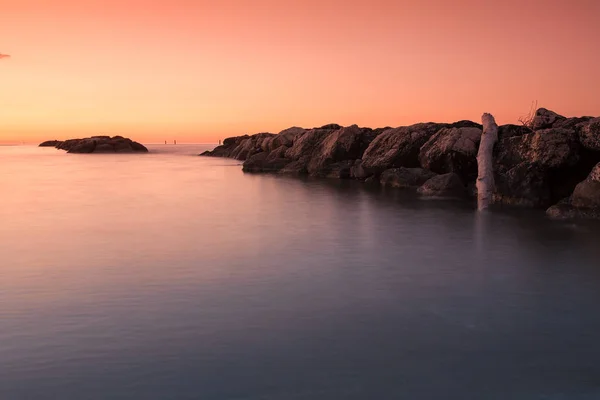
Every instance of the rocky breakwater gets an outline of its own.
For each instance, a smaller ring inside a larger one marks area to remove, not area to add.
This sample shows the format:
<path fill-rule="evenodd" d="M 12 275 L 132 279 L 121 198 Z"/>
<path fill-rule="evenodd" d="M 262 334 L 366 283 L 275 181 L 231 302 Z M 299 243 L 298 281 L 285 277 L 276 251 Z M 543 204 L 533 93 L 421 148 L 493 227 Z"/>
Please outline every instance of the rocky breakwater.
<path fill-rule="evenodd" d="M 431 197 L 473 198 L 477 195 L 476 182 L 478 174 L 477 156 L 482 135 L 482 125 L 472 121 L 461 121 L 453 123 L 424 123 L 394 128 L 362 128 L 355 125 L 344 127 L 334 124 L 311 129 L 292 127 L 277 134 L 265 133 L 228 138 L 218 147 L 201 155 L 227 157 L 244 161 L 243 170 L 247 172 L 305 175 L 376 182 L 382 185 L 415 190 L 421 195 Z M 504 125 L 498 127 L 492 158 L 494 181 L 492 204 L 548 209 L 548 214 L 553 217 L 567 218 L 600 216 L 600 118 L 586 117 L 567 118 L 541 107 L 528 126 Z"/>
<path fill-rule="evenodd" d="M 135 153 L 139 152 L 144 153 L 148 152 L 147 148 L 141 144 L 130 139 L 119 136 L 109 137 L 111 136 L 93 136 L 89 138 L 73 139 L 62 141 L 53 140 L 44 142 L 39 145 L 41 147 L 55 147 L 58 149 L 65 150 L 69 153 Z"/>

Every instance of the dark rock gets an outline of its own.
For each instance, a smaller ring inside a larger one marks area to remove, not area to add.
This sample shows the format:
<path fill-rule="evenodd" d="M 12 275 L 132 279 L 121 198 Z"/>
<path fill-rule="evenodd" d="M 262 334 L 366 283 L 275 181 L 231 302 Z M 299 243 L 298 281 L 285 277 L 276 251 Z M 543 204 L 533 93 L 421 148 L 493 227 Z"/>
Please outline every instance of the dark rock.
<path fill-rule="evenodd" d="M 571 118 L 567 118 L 563 120 L 559 120 L 554 123 L 552 127 L 554 128 L 558 128 L 574 130 L 579 132 L 584 125 L 594 117 L 573 117 Z"/>
<path fill-rule="evenodd" d="M 262 152 L 254 155 L 247 159 L 243 164 L 242 170 L 245 172 L 278 172 L 291 162 L 291 160 L 286 159 L 278 157 L 270 157 L 270 153 Z"/>
<path fill-rule="evenodd" d="M 466 189 L 459 175 L 455 173 L 446 173 L 448 174 L 438 175 L 433 177 L 426 181 L 422 186 L 417 189 L 417 192 L 423 196 L 431 197 L 454 198 L 462 198 L 466 197 Z"/>
<path fill-rule="evenodd" d="M 283 174 L 294 175 L 307 175 L 308 173 L 306 166 L 306 161 L 304 160 L 295 160 L 297 161 L 292 161 L 279 171 L 279 173 Z"/>
<path fill-rule="evenodd" d="M 123 153 L 144 152 L 148 152 L 147 148 L 141 144 L 130 139 L 119 136 L 110 137 L 108 136 L 92 136 L 94 137 L 79 139 L 71 139 L 60 142 L 57 141 L 56 146 L 59 149 L 65 150 L 69 153 Z"/>
<path fill-rule="evenodd" d="M 99 140 L 89 138 L 87 139 L 82 139 L 77 143 L 73 144 L 68 151 L 68 153 L 91 153 L 95 151 L 96 145 Z"/>
<path fill-rule="evenodd" d="M 538 163 L 543 166 L 549 168 L 558 168 L 564 166 L 571 166 L 576 164 L 579 158 L 578 153 L 579 146 L 575 132 L 571 130 L 557 128 L 540 130 L 532 133 L 500 140 L 497 146 L 496 163 L 500 165 L 510 166 L 514 166 L 523 162 Z"/>
<path fill-rule="evenodd" d="M 579 208 L 600 209 L 600 162 L 592 170 L 586 179 L 577 185 L 575 188 L 571 198 L 571 204 L 575 207 Z"/>
<path fill-rule="evenodd" d="M 453 123 L 448 126 L 450 128 L 477 128 L 481 130 L 484 128 L 481 124 L 468 120 L 462 120 Z"/>
<path fill-rule="evenodd" d="M 369 177 L 371 175 L 363 168 L 362 164 L 362 160 L 358 159 L 360 160 L 355 160 L 351 168 L 351 177 L 355 179 L 363 180 Z"/>
<path fill-rule="evenodd" d="M 362 166 L 368 173 L 377 175 L 387 169 L 397 167 L 420 167 L 418 158 L 420 149 L 431 137 L 437 131 L 447 124 L 427 123 L 423 123 L 404 127 L 389 129 L 375 137 L 363 154 L 362 159 Z"/>
<path fill-rule="evenodd" d="M 103 143 L 101 144 L 97 144 L 94 150 L 94 153 L 113 153 L 115 152 L 115 148 L 111 144 L 107 143 Z"/>
<path fill-rule="evenodd" d="M 343 179 L 347 179 L 351 178 L 351 168 L 353 165 L 353 160 L 345 160 L 341 161 L 329 165 L 324 175 L 325 177 L 330 178 Z"/>
<path fill-rule="evenodd" d="M 547 209 L 546 213 L 550 218 L 560 220 L 585 219 L 596 219 L 596 220 L 600 219 L 600 209 L 584 209 L 573 207 L 569 202 L 556 204 Z"/>
<path fill-rule="evenodd" d="M 327 129 L 312 129 L 300 136 L 286 152 L 286 158 L 294 160 L 299 160 L 302 158 L 310 158 L 316 150 L 329 134 L 335 131 Z"/>
<path fill-rule="evenodd" d="M 332 123 L 330 124 L 324 125 L 319 128 L 315 128 L 315 129 L 332 130 L 337 130 L 342 128 L 342 126 L 337 124 Z"/>
<path fill-rule="evenodd" d="M 363 148 L 361 139 L 364 132 L 356 125 L 339 129 L 329 134 L 320 142 L 319 146 L 315 147 L 310 153 L 305 153 L 306 157 L 310 155 L 310 160 L 307 166 L 309 174 L 314 175 L 325 175 L 329 174 L 328 167 L 332 164 L 344 161 L 359 159 L 362 155 Z"/>
<path fill-rule="evenodd" d="M 476 159 L 478 148 L 482 133 L 481 129 L 474 127 L 465 127 L 461 128 L 443 128 L 435 134 L 420 148 L 419 159 L 422 168 L 441 174 L 453 172 L 457 174 L 466 182 L 470 182 L 475 180 L 477 176 L 477 161 Z"/>
<path fill-rule="evenodd" d="M 300 136 L 307 132 L 307 130 L 303 128 L 297 127 L 291 127 L 280 132 L 274 140 L 279 144 L 287 147 L 291 147 L 296 139 Z"/>
<path fill-rule="evenodd" d="M 45 141 L 40 144 L 39 143 L 39 147 L 56 147 L 63 142 L 56 140 L 48 140 L 50 141 Z"/>
<path fill-rule="evenodd" d="M 435 176 L 435 173 L 419 168 L 408 168 L 400 167 L 398 168 L 388 169 L 383 172 L 380 177 L 380 183 L 385 186 L 401 188 L 407 188 L 418 187 L 422 185 L 427 181 Z"/>
<path fill-rule="evenodd" d="M 544 108 L 539 108 L 536 112 L 534 118 L 532 122 L 532 129 L 535 131 L 542 129 L 552 128 L 555 123 L 566 119 L 565 117 Z"/>
<path fill-rule="evenodd" d="M 579 139 L 582 145 L 586 148 L 590 150 L 596 151 L 600 151 L 600 118 L 595 118 L 581 124 L 581 128 L 579 132 Z"/>
<path fill-rule="evenodd" d="M 523 135 L 528 134 L 534 132 L 529 128 L 525 126 L 521 125 L 506 124 L 508 125 L 503 125 L 498 127 L 498 140 L 500 140 Z"/>
<path fill-rule="evenodd" d="M 551 200 L 549 181 L 549 177 L 545 168 L 535 163 L 524 162 L 515 166 L 504 173 L 498 174 L 495 178 L 495 185 L 494 202 L 514 206 L 539 207 L 547 207 Z"/>

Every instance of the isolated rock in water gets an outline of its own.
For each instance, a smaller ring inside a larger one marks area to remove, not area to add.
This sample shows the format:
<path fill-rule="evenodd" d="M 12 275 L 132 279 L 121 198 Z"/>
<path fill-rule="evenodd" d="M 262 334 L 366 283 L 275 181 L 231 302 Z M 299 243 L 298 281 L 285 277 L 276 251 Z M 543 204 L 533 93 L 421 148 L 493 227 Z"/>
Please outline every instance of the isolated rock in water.
<path fill-rule="evenodd" d="M 539 108 L 536 112 L 533 121 L 532 128 L 534 131 L 553 127 L 553 124 L 558 121 L 566 119 L 565 117 L 544 108 Z"/>
<path fill-rule="evenodd" d="M 452 172 L 458 174 L 461 178 L 467 182 L 474 181 L 477 175 L 477 164 L 476 157 L 480 140 L 481 140 L 482 130 L 475 127 L 464 127 L 462 128 L 443 128 L 430 138 L 423 146 L 420 151 L 419 158 L 422 167 L 431 171 L 442 174 Z"/>
<path fill-rule="evenodd" d="M 69 153 L 123 153 L 144 152 L 148 152 L 147 148 L 141 144 L 130 139 L 119 136 L 109 137 L 111 136 L 92 136 L 94 137 L 79 139 L 71 139 L 63 141 L 56 141 L 55 147 L 59 149 L 65 150 Z M 50 142 L 44 142 L 43 145 Z"/>
<path fill-rule="evenodd" d="M 362 166 L 367 172 L 377 175 L 387 169 L 395 167 L 419 167 L 419 152 L 421 148 L 431 137 L 436 132 L 448 124 L 426 123 L 422 123 L 404 127 L 394 128 L 386 130 L 373 139 L 364 153 L 362 157 Z"/>
<path fill-rule="evenodd" d="M 478 203 L 478 209 L 481 210 L 488 208 L 493 199 L 494 186 L 493 153 L 493 149 L 498 137 L 498 127 L 493 116 L 490 114 L 486 113 L 482 115 L 483 132 L 477 156 L 478 170 L 478 175 L 476 183 Z"/>
<path fill-rule="evenodd" d="M 466 189 L 460 177 L 455 173 L 446 173 L 448 174 L 438 175 L 433 177 L 427 181 L 420 187 L 416 191 L 423 196 L 433 197 L 454 198 L 461 198 L 466 197 Z"/>
<path fill-rule="evenodd" d="M 579 133 L 579 139 L 581 143 L 585 148 L 596 151 L 600 151 L 600 118 L 594 118 L 583 124 Z"/>
<path fill-rule="evenodd" d="M 380 175 L 380 182 L 383 186 L 387 186 L 399 188 L 412 188 L 421 186 L 430 179 L 437 175 L 430 171 L 425 170 L 421 168 L 408 168 L 400 167 L 386 170 Z"/>
<path fill-rule="evenodd" d="M 574 191 L 571 199 L 571 203 L 574 207 L 581 208 L 587 208 L 600 209 L 600 162 L 593 169 L 585 180 L 577 185 Z"/>
<path fill-rule="evenodd" d="M 54 140 L 48 140 L 50 141 L 41 142 L 43 143 L 39 144 L 39 147 L 57 147 L 61 142 L 62 141 Z"/>

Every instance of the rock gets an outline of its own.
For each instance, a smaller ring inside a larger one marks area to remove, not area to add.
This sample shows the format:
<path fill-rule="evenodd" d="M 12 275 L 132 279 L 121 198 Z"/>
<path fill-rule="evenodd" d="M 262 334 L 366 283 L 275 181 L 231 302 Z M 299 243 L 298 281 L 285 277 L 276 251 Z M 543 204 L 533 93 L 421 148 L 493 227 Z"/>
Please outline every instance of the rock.
<path fill-rule="evenodd" d="M 77 139 L 70 139 L 61 142 L 57 140 L 55 146 L 59 149 L 65 150 L 69 153 L 123 153 L 144 152 L 148 152 L 147 148 L 141 144 L 130 139 L 119 136 L 109 137 L 111 136 L 93 136 L 89 138 Z"/>
<path fill-rule="evenodd" d="M 579 139 L 582 145 L 586 148 L 590 150 L 596 151 L 600 151 L 600 118 L 595 118 L 581 124 L 581 129 L 579 132 Z"/>
<path fill-rule="evenodd" d="M 496 164 L 511 167 L 523 162 L 536 163 L 548 168 L 558 168 L 564 166 L 572 166 L 576 164 L 579 159 L 578 152 L 579 147 L 575 131 L 558 128 L 554 129 L 546 129 L 523 135 L 516 137 L 511 137 L 500 140 L 497 147 L 496 158 Z"/>
<path fill-rule="evenodd" d="M 329 165 L 326 171 L 323 175 L 328 178 L 347 179 L 351 178 L 351 168 L 353 164 L 353 160 L 346 160 L 340 161 Z"/>
<path fill-rule="evenodd" d="M 56 147 L 63 142 L 56 140 L 48 140 L 50 141 L 45 141 L 40 144 L 39 143 L 39 147 Z"/>
<path fill-rule="evenodd" d="M 419 158 L 421 167 L 437 173 L 442 174 L 453 172 L 459 175 L 464 181 L 469 182 L 474 181 L 477 175 L 477 164 L 476 157 L 480 140 L 481 140 L 482 130 L 476 127 L 464 127 L 460 128 L 443 128 L 431 137 L 420 149 Z"/>
<path fill-rule="evenodd" d="M 274 139 L 279 145 L 283 145 L 287 147 L 291 147 L 296 139 L 300 136 L 307 132 L 307 130 L 303 128 L 297 127 L 292 127 L 282 131 L 278 133 L 277 137 Z"/>
<path fill-rule="evenodd" d="M 498 127 L 498 140 L 504 139 L 517 136 L 520 136 L 534 132 L 529 128 L 525 126 L 521 125 L 506 124 L 508 125 L 503 125 Z"/>
<path fill-rule="evenodd" d="M 315 129 L 332 130 L 337 130 L 342 128 L 342 126 L 337 124 L 332 123 L 330 124 L 324 125 L 319 128 L 315 128 Z"/>
<path fill-rule="evenodd" d="M 462 198 L 466 197 L 466 189 L 459 175 L 455 173 L 446 173 L 448 174 L 438 175 L 433 177 L 428 180 L 421 186 L 416 191 L 423 196 L 431 197 L 454 198 Z"/>
<path fill-rule="evenodd" d="M 566 119 L 565 117 L 544 108 L 539 108 L 536 112 L 534 118 L 532 122 L 532 129 L 535 131 L 542 129 L 550 128 L 558 121 Z"/>
<path fill-rule="evenodd" d="M 246 145 L 245 141 L 251 137 L 247 135 L 242 135 L 244 136 L 231 137 L 224 140 L 222 145 L 218 146 L 211 151 L 206 151 L 201 155 L 206 156 L 219 157 L 236 158 L 242 151 L 240 147 L 244 141 Z M 243 154 L 244 158 L 248 153 L 247 149 Z"/>
<path fill-rule="evenodd" d="M 256 152 L 255 147 L 251 137 L 247 137 L 240 141 L 238 145 L 233 149 L 228 157 L 243 161 L 247 159 L 252 156 Z"/>
<path fill-rule="evenodd" d="M 560 203 L 555 205 L 548 208 L 546 212 L 547 216 L 553 219 L 561 220 L 584 219 L 600 219 L 600 210 L 596 209 L 582 209 L 574 207 L 568 203 Z"/>
<path fill-rule="evenodd" d="M 571 118 L 567 118 L 563 120 L 559 120 L 554 123 L 552 127 L 555 128 L 560 128 L 574 130 L 578 133 L 584 125 L 594 117 L 573 117 Z"/>
<path fill-rule="evenodd" d="M 549 181 L 549 177 L 545 168 L 535 163 L 524 162 L 515 166 L 504 173 L 495 175 L 495 189 L 493 199 L 494 202 L 514 206 L 537 207 L 546 207 L 551 201 Z"/>
<path fill-rule="evenodd" d="M 243 164 L 242 170 L 245 172 L 278 172 L 291 162 L 291 160 L 286 159 L 278 157 L 269 157 L 270 153 L 262 152 L 254 155 L 247 159 Z"/>
<path fill-rule="evenodd" d="M 351 177 L 355 179 L 363 180 L 369 177 L 371 175 L 363 168 L 362 164 L 362 160 L 358 159 L 357 161 L 356 159 L 351 169 Z"/>
<path fill-rule="evenodd" d="M 308 172 L 306 168 L 306 161 L 304 160 L 295 160 L 297 161 L 292 161 L 279 171 L 279 173 L 283 174 L 294 175 L 304 175 L 308 174 Z"/>
<path fill-rule="evenodd" d="M 308 174 L 315 175 L 326 175 L 329 173 L 328 168 L 330 164 L 356 159 L 360 159 L 365 148 L 362 141 L 363 132 L 356 124 L 349 127 L 339 129 L 326 136 L 310 153 L 310 160 L 307 166 Z"/>
<path fill-rule="evenodd" d="M 72 145 L 68 151 L 68 153 L 90 153 L 94 152 L 97 143 L 101 140 L 107 140 L 105 139 L 98 139 L 98 140 L 90 138 L 85 138 L 87 139 L 82 139 L 78 142 Z"/>
<path fill-rule="evenodd" d="M 362 166 L 368 173 L 377 175 L 387 169 L 398 167 L 420 167 L 418 158 L 420 149 L 431 137 L 434 133 L 447 124 L 427 123 L 423 123 L 404 127 L 389 129 L 375 137 L 363 154 L 362 159 Z"/>
<path fill-rule="evenodd" d="M 114 153 L 115 151 L 115 149 L 111 144 L 105 143 L 101 144 L 97 144 L 94 150 L 95 153 Z"/>
<path fill-rule="evenodd" d="M 386 170 L 380 175 L 380 182 L 383 186 L 387 186 L 399 188 L 412 188 L 421 186 L 430 179 L 437 175 L 430 171 L 425 170 L 421 168 L 410 168 L 400 167 Z"/>
<path fill-rule="evenodd" d="M 571 198 L 571 204 L 577 208 L 581 208 L 600 209 L 600 162 L 592 170 L 586 179 L 576 186 Z"/>
<path fill-rule="evenodd" d="M 325 129 L 312 129 L 301 136 L 294 142 L 291 148 L 286 151 L 286 158 L 294 160 L 300 160 L 300 158 L 310 158 L 314 152 L 325 138 L 333 132 L 333 130 Z"/>

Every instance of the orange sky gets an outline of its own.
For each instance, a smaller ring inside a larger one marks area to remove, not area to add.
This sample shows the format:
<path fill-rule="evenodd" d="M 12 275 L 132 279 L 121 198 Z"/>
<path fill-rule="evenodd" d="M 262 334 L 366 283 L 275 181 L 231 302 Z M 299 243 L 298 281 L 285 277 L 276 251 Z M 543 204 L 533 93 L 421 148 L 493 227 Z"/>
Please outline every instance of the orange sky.
<path fill-rule="evenodd" d="M 0 59 L 0 142 L 25 141 L 99 134 L 123 134 L 147 143 L 176 139 L 182 142 L 213 142 L 226 136 L 263 131 L 275 132 L 293 125 L 309 127 L 332 122 L 374 127 L 428 121 L 478 120 L 484 111 L 492 112 L 501 123 L 513 122 L 528 111 L 532 101 L 566 115 L 600 115 L 600 0 L 514 0 L 498 1 L 476 0 L 278 0 L 0 0 L 0 52 L 13 57 Z"/>

